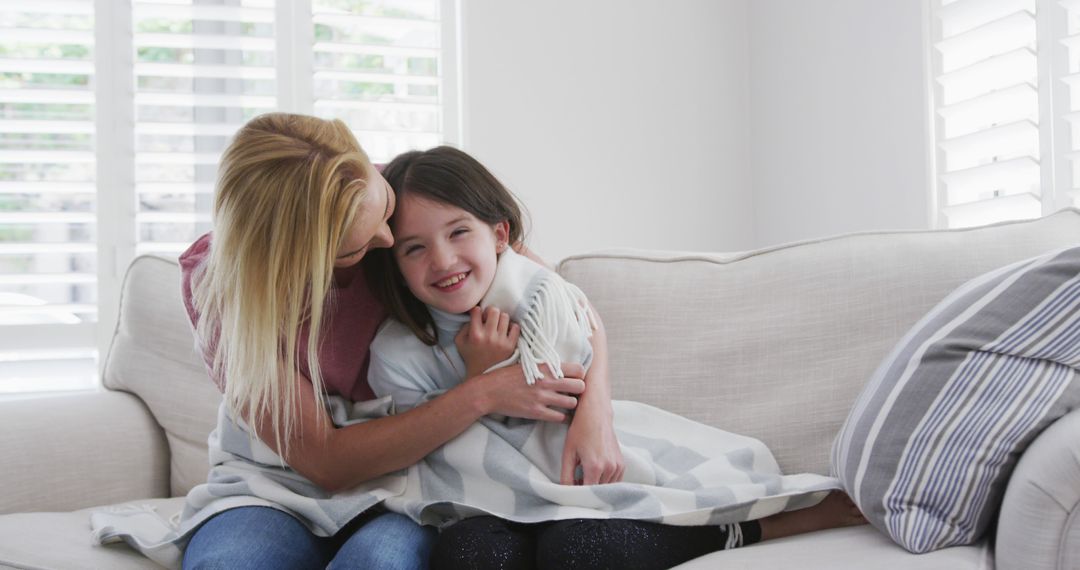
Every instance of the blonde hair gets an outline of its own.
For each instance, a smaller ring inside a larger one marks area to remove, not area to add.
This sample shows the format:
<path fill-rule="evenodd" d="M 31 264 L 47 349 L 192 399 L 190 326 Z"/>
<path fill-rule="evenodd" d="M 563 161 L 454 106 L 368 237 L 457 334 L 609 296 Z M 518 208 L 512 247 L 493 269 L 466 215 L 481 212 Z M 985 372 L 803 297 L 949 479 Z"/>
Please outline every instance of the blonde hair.
<path fill-rule="evenodd" d="M 274 112 L 256 117 L 239 130 L 220 160 L 214 209 L 214 233 L 209 256 L 193 286 L 193 299 L 199 318 L 196 327 L 199 338 L 213 342 L 213 373 L 224 382 L 224 400 L 234 418 L 243 418 L 254 428 L 269 418 L 279 455 L 284 458 L 298 419 L 299 393 L 298 389 L 300 329 L 308 322 L 307 366 L 319 408 L 324 407 L 324 385 L 317 356 L 325 305 L 329 299 L 335 258 L 366 190 L 366 170 L 371 163 L 343 121 Z"/>

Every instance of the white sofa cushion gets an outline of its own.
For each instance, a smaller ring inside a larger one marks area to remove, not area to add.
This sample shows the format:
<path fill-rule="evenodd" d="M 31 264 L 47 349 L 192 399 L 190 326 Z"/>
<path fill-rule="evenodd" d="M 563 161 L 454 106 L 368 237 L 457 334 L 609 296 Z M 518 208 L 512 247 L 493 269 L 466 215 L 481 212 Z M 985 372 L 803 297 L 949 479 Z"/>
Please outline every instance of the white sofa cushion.
<path fill-rule="evenodd" d="M 104 377 L 105 386 L 111 389 L 132 392 L 142 399 L 165 431 L 171 457 L 170 490 L 173 496 L 185 495 L 191 487 L 205 482 L 209 466 L 207 439 L 214 426 L 221 395 L 207 374 L 205 366 L 195 351 L 191 328 L 181 301 L 179 265 L 175 260 L 142 255 L 131 264 L 125 277 L 118 323 L 106 362 Z"/>
<path fill-rule="evenodd" d="M 868 526 L 828 530 L 781 539 L 733 550 L 714 553 L 680 565 L 678 570 L 700 570 L 721 568 L 767 570 L 787 570 L 791 568 L 818 568 L 834 570 L 865 570 L 871 560 L 874 570 L 994 570 L 992 550 L 986 541 L 974 546 L 950 548 L 919 556 L 911 555 Z M 0 516 L 0 536 L 4 544 L 0 551 L 0 568 L 97 568 L 113 570 L 160 569 L 156 564 L 122 544 L 99 546 L 91 544 L 89 509 L 66 513 L 28 513 Z M 173 498 L 137 502 L 152 505 L 162 516 L 169 517 L 183 509 L 183 498 Z"/>
<path fill-rule="evenodd" d="M 783 570 L 810 568 L 836 570 L 989 570 L 995 569 L 993 550 L 987 540 L 971 546 L 947 548 L 928 554 L 915 556 L 902 549 L 868 525 L 857 527 L 839 528 L 794 536 L 761 543 L 742 548 L 718 552 L 698 558 L 677 567 L 677 570 L 709 570 L 724 569 Z"/>
<path fill-rule="evenodd" d="M 30 511 L 59 511 L 148 497 L 165 497 L 168 492 L 168 454 L 164 434 L 140 400 L 129 394 L 102 391 L 12 400 L 0 402 L 0 449 L 4 450 L 0 471 L 0 513 Z"/>
<path fill-rule="evenodd" d="M 49 512 L 23 513 L 0 516 L 0 568 L 37 569 L 74 569 L 87 568 L 117 570 L 158 569 L 162 568 L 123 543 L 100 546 L 93 544 L 89 521 L 92 508 L 70 512 Z M 182 498 L 142 500 L 131 504 L 150 505 L 167 519 L 183 509 L 184 502 Z"/>
<path fill-rule="evenodd" d="M 1008 223 L 974 229 L 856 234 L 777 247 L 734 256 L 694 255 L 636 251 L 571 256 L 560 264 L 560 272 L 588 295 L 606 325 L 613 392 L 617 398 L 641 401 L 725 429 L 761 439 L 772 449 L 784 471 L 828 473 L 829 447 L 853 400 L 886 354 L 921 316 L 960 284 L 990 269 L 1080 242 L 1080 211 L 1070 209 L 1038 220 Z"/>

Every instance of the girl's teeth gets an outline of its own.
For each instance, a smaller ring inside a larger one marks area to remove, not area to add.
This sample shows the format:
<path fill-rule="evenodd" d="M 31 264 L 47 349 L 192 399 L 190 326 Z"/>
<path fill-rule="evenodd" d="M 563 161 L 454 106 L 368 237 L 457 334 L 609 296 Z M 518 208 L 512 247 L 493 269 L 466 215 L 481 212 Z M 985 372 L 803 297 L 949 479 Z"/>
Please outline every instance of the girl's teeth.
<path fill-rule="evenodd" d="M 444 288 L 454 285 L 460 281 L 465 278 L 465 274 L 459 274 L 452 277 L 441 282 L 437 283 L 437 286 Z"/>

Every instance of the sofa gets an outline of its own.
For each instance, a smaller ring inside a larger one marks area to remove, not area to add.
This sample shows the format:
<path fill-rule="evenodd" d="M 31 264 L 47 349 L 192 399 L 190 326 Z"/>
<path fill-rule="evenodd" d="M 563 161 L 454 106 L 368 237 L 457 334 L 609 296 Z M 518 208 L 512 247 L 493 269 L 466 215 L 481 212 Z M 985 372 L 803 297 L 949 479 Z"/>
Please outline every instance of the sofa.
<path fill-rule="evenodd" d="M 574 255 L 559 263 L 559 272 L 586 292 L 604 320 L 609 338 L 614 397 L 645 402 L 711 425 L 756 437 L 769 445 L 784 471 L 828 473 L 830 445 L 865 381 L 908 328 L 956 286 L 988 270 L 1050 250 L 1080 243 L 1080 210 L 1067 209 L 1040 219 L 958 230 L 857 233 L 731 254 L 620 250 Z M 103 387 L 93 392 L 0 401 L 0 568 L 146 568 L 155 566 L 124 545 L 93 546 L 89 528 L 90 510 L 120 503 L 148 504 L 167 517 L 180 511 L 186 491 L 206 478 L 208 437 L 220 399 L 197 354 L 179 295 L 179 269 L 175 260 L 144 255 L 132 263 L 125 278 L 119 320 L 104 366 Z M 978 569 L 1080 569 L 1080 438 L 1080 412 L 1072 412 L 1041 433 L 1024 454 L 1011 477 L 994 533 L 977 544 L 912 555 L 869 525 L 816 532 L 709 555 L 684 564 L 681 568 Z"/>

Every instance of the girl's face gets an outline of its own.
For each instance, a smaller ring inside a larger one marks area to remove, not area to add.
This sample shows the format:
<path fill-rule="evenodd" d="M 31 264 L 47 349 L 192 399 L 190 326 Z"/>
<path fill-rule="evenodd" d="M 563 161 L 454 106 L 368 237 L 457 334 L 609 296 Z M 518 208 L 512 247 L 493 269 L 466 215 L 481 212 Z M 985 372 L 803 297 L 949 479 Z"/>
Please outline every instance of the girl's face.
<path fill-rule="evenodd" d="M 389 247 L 393 244 L 393 237 L 387 222 L 395 209 L 395 196 L 388 183 L 372 165 L 366 165 L 367 172 L 368 188 L 359 205 L 359 209 L 354 217 L 352 224 L 347 230 L 334 262 L 336 268 L 350 267 L 357 264 L 370 249 Z"/>
<path fill-rule="evenodd" d="M 489 289 L 494 277 L 498 254 L 508 245 L 509 223 L 505 221 L 492 225 L 485 223 L 466 211 L 451 205 L 407 193 L 397 205 L 394 230 L 396 244 L 393 249 L 394 256 L 409 289 L 419 300 L 435 308 L 451 313 L 465 313 L 477 305 Z"/>

